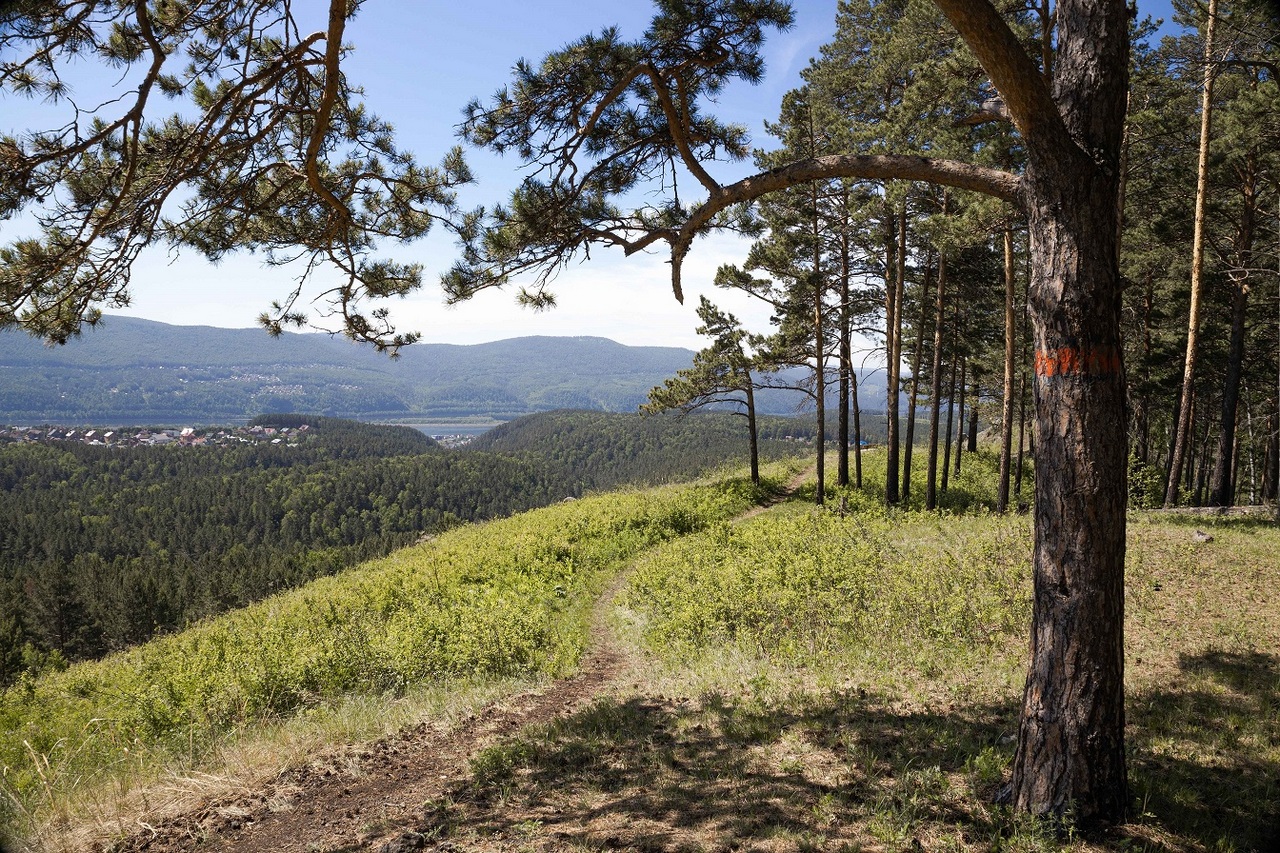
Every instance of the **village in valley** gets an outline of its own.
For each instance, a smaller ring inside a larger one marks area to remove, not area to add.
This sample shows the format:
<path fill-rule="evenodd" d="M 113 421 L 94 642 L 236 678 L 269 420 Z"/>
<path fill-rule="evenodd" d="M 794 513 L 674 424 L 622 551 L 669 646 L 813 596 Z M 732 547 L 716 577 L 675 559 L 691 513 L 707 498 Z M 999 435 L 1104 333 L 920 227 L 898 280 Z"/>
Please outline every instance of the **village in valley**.
<path fill-rule="evenodd" d="M 142 428 L 136 427 L 98 428 L 71 428 L 59 426 L 12 426 L 0 427 L 0 443 L 15 442 L 71 442 L 96 446 L 127 447 L 152 446 L 219 446 L 266 443 L 297 447 L 305 438 L 311 427 L 305 424 L 295 428 L 256 425 L 235 427 L 181 428 Z"/>

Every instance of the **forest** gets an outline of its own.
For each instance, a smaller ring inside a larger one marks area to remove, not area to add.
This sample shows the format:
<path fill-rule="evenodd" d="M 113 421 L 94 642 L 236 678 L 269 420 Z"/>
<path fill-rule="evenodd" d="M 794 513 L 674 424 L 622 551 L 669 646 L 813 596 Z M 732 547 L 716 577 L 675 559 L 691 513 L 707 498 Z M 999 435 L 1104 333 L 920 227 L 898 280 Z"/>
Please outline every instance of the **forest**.
<path fill-rule="evenodd" d="M 467 449 L 446 452 L 417 430 L 296 414 L 259 416 L 254 425 L 308 429 L 301 444 L 215 447 L 97 447 L 68 442 L 0 444 L 0 516 L 7 520 L 0 558 L 0 689 L 17 678 L 121 649 L 336 572 L 463 523 L 500 517 L 604 488 L 688 478 L 712 467 L 744 460 L 746 440 L 737 418 L 721 412 L 686 418 L 555 411 L 510 422 Z M 813 423 L 778 418 L 770 427 L 780 437 L 766 442 L 768 458 L 796 452 L 797 444 L 781 440 L 782 432 L 803 439 L 813 434 Z"/>
<path fill-rule="evenodd" d="M 329 326 L 392 356 L 417 341 L 379 300 L 403 297 L 424 285 L 422 264 L 375 255 L 379 245 L 418 240 L 439 222 L 458 241 L 456 261 L 439 282 L 450 303 L 509 285 L 527 307 L 552 308 L 556 273 L 595 252 L 668 250 L 672 296 L 684 299 L 688 258 L 705 234 L 747 235 L 757 241 L 740 263 L 721 266 L 715 282 L 768 304 L 772 327 L 747 330 L 709 301 L 702 327 L 712 338 L 700 367 L 656 406 L 682 408 L 706 394 L 738 393 L 751 421 L 754 394 L 778 368 L 809 367 L 819 451 L 825 448 L 827 387 L 838 386 L 838 484 L 849 481 L 848 447 L 860 447 L 851 363 L 855 331 L 879 341 L 887 369 L 884 503 L 893 508 L 921 487 L 926 510 L 938 508 L 951 401 L 999 398 L 997 513 L 1011 509 L 1016 453 L 1031 447 L 1036 470 L 1031 511 L 1033 599 L 1030 662 L 1005 800 L 1017 810 L 1087 825 L 1121 821 L 1129 807 L 1125 731 L 1125 618 L 1128 509 L 1146 504 L 1226 506 L 1275 498 L 1280 479 L 1280 182 L 1276 178 L 1280 96 L 1273 10 L 1257 0 L 1175 2 L 1175 28 L 1165 36 L 1122 0 L 1065 0 L 1008 6 L 985 0 L 849 0 L 840 4 L 833 34 L 767 123 L 771 148 L 755 149 L 743 126 L 712 115 L 723 87 L 764 77 L 763 41 L 794 26 L 796 10 L 781 0 L 659 0 L 651 26 L 632 39 L 609 27 L 512 69 L 507 86 L 466 106 L 458 134 L 468 146 L 511 158 L 523 172 L 505 203 L 464 210 L 454 190 L 473 178 L 461 146 L 425 167 L 361 101 L 362 88 L 344 74 L 345 28 L 359 4 L 330 0 L 327 27 L 304 38 L 288 4 L 137 4 L 89 21 L 67 2 L 20 2 L 4 15 L 0 44 L 16 56 L 1 69 L 6 91 L 58 101 L 67 93 L 61 63 L 91 49 L 106 62 L 137 71 L 136 87 L 105 103 L 95 121 L 1 139 L 0 214 L 33 213 L 39 234 L 4 246 L 1 323 L 62 344 L 101 319 L 101 307 L 128 303 L 132 262 L 153 242 L 191 248 L 215 262 L 245 248 L 304 263 L 307 274 L 259 319 L 271 334 L 309 322 L 300 301 L 314 293 Z M 159 120 L 146 112 L 152 93 L 189 100 L 192 109 Z M 912 433 L 923 408 L 928 436 L 900 435 L 898 412 Z M 825 455 L 818 451 L 816 500 L 826 496 Z"/>
<path fill-rule="evenodd" d="M 1210 17 L 1202 5 L 1178 5 L 1183 35 L 1156 39 L 1150 19 L 1134 23 L 1128 112 L 1120 155 L 1120 332 L 1126 376 L 1128 425 L 1107 424 L 1113 442 L 1129 444 L 1129 495 L 1132 506 L 1231 506 L 1275 501 L 1280 480 L 1280 93 L 1275 32 L 1265 7 L 1223 0 Z M 761 235 L 740 266 L 721 267 L 716 284 L 764 299 L 775 310 L 772 329 L 748 329 L 706 302 L 699 312 L 711 342 L 666 406 L 726 394 L 745 403 L 743 387 L 766 388 L 778 368 L 807 364 L 810 388 L 823 383 L 847 419 L 856 332 L 870 328 L 882 337 L 892 371 L 888 402 L 876 398 L 869 407 L 905 413 L 905 435 L 890 427 L 891 456 L 901 444 L 899 498 L 908 498 L 913 463 L 927 465 L 929 502 L 958 409 L 979 401 L 1001 432 L 1001 507 L 1007 503 L 1007 480 L 1034 441 L 1031 418 L 1035 378 L 1076 371 L 1075 356 L 1036 345 L 1028 311 L 1034 258 L 1024 220 L 1007 205 L 975 193 L 919 182 L 875 183 L 846 178 L 805 183 L 756 201 L 749 226 Z M 767 125 L 774 147 L 753 154 L 760 170 L 854 150 L 976 153 L 976 159 L 1010 168 L 1027 155 L 1020 141 L 1007 133 L 1008 111 L 998 98 L 973 104 L 974 60 L 947 33 L 934 30 L 926 3 L 841 3 L 835 37 L 805 71 L 806 85 L 788 94 L 777 120 Z M 1027 39 L 1041 38 L 1048 64 L 1047 5 L 1021 19 Z"/>

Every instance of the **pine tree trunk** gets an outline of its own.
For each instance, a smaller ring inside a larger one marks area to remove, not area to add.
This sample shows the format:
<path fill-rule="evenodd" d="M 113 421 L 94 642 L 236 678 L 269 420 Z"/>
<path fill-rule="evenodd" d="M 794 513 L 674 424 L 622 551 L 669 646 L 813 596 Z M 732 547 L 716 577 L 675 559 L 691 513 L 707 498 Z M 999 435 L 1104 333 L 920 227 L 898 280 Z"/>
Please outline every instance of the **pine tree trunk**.
<path fill-rule="evenodd" d="M 755 403 L 753 389 L 753 383 L 748 372 L 745 390 L 749 436 L 750 466 L 750 474 L 752 483 L 756 485 L 760 484 L 758 443 L 758 432 Z"/>
<path fill-rule="evenodd" d="M 946 252 L 940 252 L 939 257 L 936 298 L 933 348 L 931 372 L 933 404 L 930 417 L 929 450 L 925 506 L 926 510 L 934 510 L 937 504 L 937 475 L 939 428 L 941 408 L 941 359 L 946 289 Z M 943 210 L 946 211 L 946 198 L 944 194 Z"/>
<path fill-rule="evenodd" d="M 1226 372 L 1224 379 L 1216 460 L 1211 479 L 1210 491 L 1207 504 L 1216 507 L 1225 507 L 1234 505 L 1232 494 L 1232 448 L 1236 442 L 1238 408 L 1242 376 L 1246 313 L 1248 294 L 1247 282 L 1233 281 L 1230 339 Z"/>
<path fill-rule="evenodd" d="M 968 422 L 968 436 L 966 449 L 970 452 L 976 452 L 979 421 L 977 410 L 981 397 L 981 391 L 976 370 L 972 386 L 973 401 L 970 408 L 970 414 Z"/>
<path fill-rule="evenodd" d="M 947 416 L 944 445 L 944 455 L 941 476 L 941 489 L 945 494 L 949 483 L 951 452 L 951 443 L 953 432 L 957 367 L 958 355 L 956 351 L 957 335 L 956 327 L 959 319 L 958 300 L 957 309 L 954 314 L 952 334 L 950 370 L 946 395 L 947 399 Z"/>
<path fill-rule="evenodd" d="M 1208 502 L 1210 506 L 1222 507 L 1233 505 L 1231 468 L 1222 466 L 1222 461 L 1227 455 L 1223 449 L 1231 447 L 1235 440 L 1238 409 L 1243 370 L 1249 285 L 1248 274 L 1252 261 L 1257 209 L 1256 186 L 1256 156 L 1253 151 L 1245 158 L 1240 177 L 1241 209 L 1234 247 L 1234 267 L 1228 275 L 1232 286 L 1231 325 L 1226 373 L 1224 378 L 1218 450 L 1219 464 L 1215 466 Z"/>
<path fill-rule="evenodd" d="M 860 407 L 858 399 L 858 375 L 851 371 L 851 404 L 853 424 L 854 483 L 856 488 L 862 489 L 862 453 L 861 449 L 862 437 L 860 422 Z"/>
<path fill-rule="evenodd" d="M 1205 65 L 1202 92 L 1202 107 L 1194 223 L 1188 331 L 1182 388 L 1182 399 L 1188 399 L 1193 386 L 1196 368 L 1203 274 L 1208 165 L 1213 93 L 1216 68 L 1212 61 L 1214 46 L 1214 32 L 1217 13 L 1217 0 L 1209 0 L 1209 4 L 1204 51 Z M 1191 433 L 1190 408 L 1184 408 L 1177 423 L 1164 504 L 1166 508 L 1176 505 L 1178 498 L 1178 485 Z"/>
<path fill-rule="evenodd" d="M 821 225 L 819 218 L 818 184 L 814 182 L 811 186 L 813 257 L 813 306 L 816 410 L 817 421 L 816 504 L 820 506 L 825 503 L 825 466 L 826 420 L 825 404 L 826 392 L 825 364 L 826 348 L 824 325 L 823 287 L 821 257 Z"/>
<path fill-rule="evenodd" d="M 1122 292 L 1116 238 L 1118 161 L 1127 87 L 1129 18 L 1124 0 L 1062 0 L 1058 5 L 1058 46 L 1052 89 L 1061 117 L 1081 147 L 1065 149 L 1031 139 L 1025 177 L 1030 249 L 1036 259 L 1028 294 L 1035 350 L 1036 452 L 1031 660 L 1025 690 L 1011 784 L 1014 807 L 1088 824 L 1121 822 L 1128 803 L 1124 734 L 1124 569 L 1127 485 L 1126 404 L 1120 324 Z"/>
<path fill-rule="evenodd" d="M 838 486 L 845 487 L 849 486 L 849 474 L 850 384 L 853 373 L 851 348 L 852 326 L 852 307 L 850 303 L 850 280 L 852 273 L 849 210 L 849 185 L 843 184 L 841 196 L 841 209 L 843 216 L 843 225 L 840 237 L 841 259 L 840 286 L 841 307 L 840 316 L 840 342 L 839 421 Z"/>
<path fill-rule="evenodd" d="M 1151 384 L 1150 365 L 1152 354 L 1153 277 L 1150 273 L 1146 275 L 1143 305 L 1143 352 L 1141 374 L 1141 388 L 1133 401 L 1134 419 L 1134 434 L 1137 445 L 1136 454 L 1138 460 L 1145 464 L 1150 464 L 1150 432 L 1149 397 Z"/>
<path fill-rule="evenodd" d="M 1015 311 L 1016 289 L 1014 269 L 1013 236 L 1011 226 L 1005 226 L 1003 237 L 1005 285 L 1005 349 L 1001 443 L 996 511 L 1001 514 L 1007 511 L 1009 501 L 1012 453 L 1016 332 L 1016 315 Z"/>
<path fill-rule="evenodd" d="M 1080 822 L 1121 821 L 1128 801 L 1124 750 L 1123 651 L 1126 442 L 1123 427 L 1126 412 L 1119 327 L 1120 285 L 1114 245 L 1114 178 L 1094 169 L 1092 175 L 1058 183 L 1058 205 L 1045 198 L 1030 212 L 1032 251 L 1045 261 L 1035 269 L 1030 296 L 1035 344 L 1036 450 L 1033 632 L 1030 664 L 1013 772 L 1012 801 L 1020 809 L 1063 816 L 1070 812 Z M 1061 292 L 1079 294 L 1081 298 L 1062 299 Z"/>
<path fill-rule="evenodd" d="M 915 348 L 913 355 L 911 380 L 906 427 L 906 434 L 903 451 L 901 501 L 905 504 L 909 501 L 911 468 L 914 443 L 915 424 L 917 413 L 920 371 L 924 339 L 924 330 L 928 320 L 928 298 L 932 268 L 931 259 L 927 258 L 920 297 L 920 314 L 917 322 Z"/>
<path fill-rule="evenodd" d="M 1268 435 L 1264 457 L 1262 493 L 1263 502 L 1276 501 L 1280 491 L 1280 419 L 1274 411 L 1268 418 L 1267 427 Z"/>
<path fill-rule="evenodd" d="M 842 272 L 841 287 L 841 298 L 842 302 L 839 353 L 839 373 L 838 440 L 839 444 L 837 482 L 838 486 L 846 488 L 849 484 L 849 450 L 850 416 L 849 400 L 850 390 L 850 378 L 852 374 L 851 351 L 851 328 L 849 298 L 849 281 L 847 269 Z"/>
<path fill-rule="evenodd" d="M 953 475 L 958 477 L 961 472 L 961 460 L 967 423 L 968 414 L 966 408 L 967 355 L 961 359 L 961 374 L 959 383 L 960 395 L 958 403 L 959 421 L 956 440 L 955 457 Z"/>
<path fill-rule="evenodd" d="M 1206 417 L 1203 430 L 1203 434 L 1200 443 L 1199 464 L 1196 468 L 1196 475 L 1194 483 L 1194 506 L 1204 506 L 1209 472 L 1211 468 L 1210 463 L 1213 458 L 1210 451 L 1211 440 L 1210 431 L 1211 418 Z M 1229 458 L 1227 463 L 1230 467 L 1234 463 Z M 1193 432 L 1195 425 L 1193 421 Z"/>
<path fill-rule="evenodd" d="M 1024 368 L 1020 376 L 1017 454 L 1014 493 L 1020 497 L 1022 493 L 1022 488 L 1024 465 L 1025 441 L 1027 376 Z"/>
<path fill-rule="evenodd" d="M 886 469 L 885 496 L 887 505 L 896 505 L 899 501 L 899 439 L 898 430 L 899 382 L 896 353 L 895 329 L 898 325 L 895 312 L 897 304 L 897 286 L 894 281 L 898 267 L 897 260 L 896 216 L 886 201 L 884 208 L 883 232 L 885 256 L 886 376 Z"/>

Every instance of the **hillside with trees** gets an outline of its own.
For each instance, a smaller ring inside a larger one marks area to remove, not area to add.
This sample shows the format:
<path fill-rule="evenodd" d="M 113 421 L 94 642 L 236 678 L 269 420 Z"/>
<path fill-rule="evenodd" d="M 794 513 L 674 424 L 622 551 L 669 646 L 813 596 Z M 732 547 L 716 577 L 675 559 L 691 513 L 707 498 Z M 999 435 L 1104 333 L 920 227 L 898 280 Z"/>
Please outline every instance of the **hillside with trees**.
<path fill-rule="evenodd" d="M 0 216 L 32 216 L 36 228 L 0 248 L 0 323 L 60 344 L 101 320 L 101 308 L 126 303 L 133 260 L 153 242 L 194 249 L 213 261 L 244 248 L 304 261 L 307 274 L 260 319 L 273 335 L 306 323 L 304 291 L 346 336 L 382 352 L 411 352 L 416 335 L 398 330 L 385 303 L 422 287 L 423 267 L 378 253 L 442 224 L 459 240 L 458 260 L 440 281 L 451 302 L 508 285 L 532 308 L 552 308 L 555 274 L 597 252 L 669 252 L 672 296 L 683 300 L 687 259 L 707 234 L 749 235 L 755 242 L 739 263 L 722 266 L 715 283 L 769 303 L 773 325 L 714 338 L 746 344 L 710 353 L 735 381 L 764 364 L 797 370 L 817 412 L 817 502 L 827 496 L 824 453 L 828 389 L 837 387 L 841 434 L 855 415 L 849 336 L 860 326 L 878 342 L 886 364 L 884 513 L 915 502 L 938 511 L 976 448 L 974 409 L 999 411 L 994 509 L 1012 509 L 1024 447 L 1035 461 L 1029 552 L 1030 644 L 1012 754 L 994 797 L 1017 813 L 1054 820 L 1064 832 L 1110 828 L 1126 820 L 1135 795 L 1126 725 L 1126 607 L 1132 597 L 1130 508 L 1275 502 L 1280 491 L 1280 154 L 1280 47 L 1274 10 L 1259 0 L 1174 1 L 1175 24 L 1163 38 L 1123 0 L 1055 0 L 1010 6 L 985 0 L 849 0 L 840 4 L 833 34 L 790 94 L 765 108 L 768 147 L 755 148 L 744 127 L 715 115 L 721 91 L 764 77 L 763 41 L 793 25 L 796 10 L 781 0 L 659 0 L 651 26 L 636 34 L 608 27 L 512 69 L 509 84 L 466 107 L 459 133 L 466 144 L 509 159 L 520 172 L 506 203 L 462 211 L 453 190 L 471 178 L 461 148 L 426 167 L 361 102 L 361 89 L 343 73 L 345 25 L 360 4 L 331 0 L 325 29 L 300 28 L 288 4 L 141 3 L 108 9 L 66 1 L 17 3 L 3 12 L 1 82 L 7 95 L 40 96 L 67 108 L 66 124 L 0 138 Z M 86 53 L 134 75 L 87 123 L 66 96 L 65 69 Z M 1190 652 L 1231 682 L 1215 649 Z M 483 386 L 492 407 L 507 406 L 502 387 Z M 185 109 L 155 108 L 159 94 L 182 99 Z"/>
<path fill-rule="evenodd" d="M 416 429 L 293 414 L 263 415 L 253 425 L 295 430 L 289 443 L 216 446 L 111 447 L 64 441 L 0 443 L 0 517 L 7 519 L 0 564 L 0 686 L 70 660 L 96 658 L 385 554 L 463 523 L 500 517 L 615 486 L 686 480 L 714 468 L 744 461 L 747 443 L 743 426 L 728 413 L 681 418 L 567 411 L 533 415 L 499 427 L 466 449 L 446 452 Z M 812 424 L 779 418 L 769 423 L 768 459 L 793 455 L 812 438 Z"/>
<path fill-rule="evenodd" d="M 634 411 L 646 401 L 649 390 L 691 363 L 693 352 L 675 347 L 632 347 L 602 338 L 526 337 L 475 345 L 415 344 L 394 360 L 330 335 L 289 333 L 272 340 L 256 330 L 177 326 L 111 315 L 96 329 L 53 349 L 17 332 L 0 332 L 0 422 L 15 424 L 139 424 L 230 423 L 269 413 L 304 412 L 336 417 L 395 421 L 469 419 L 506 420 L 535 412 L 571 408 L 616 412 Z M 784 389 L 761 394 L 762 412 L 789 416 L 805 405 L 804 395 Z M 859 374 L 872 389 L 883 388 L 883 371 L 861 370 Z M 787 375 L 779 384 L 788 389 L 801 378 Z"/>

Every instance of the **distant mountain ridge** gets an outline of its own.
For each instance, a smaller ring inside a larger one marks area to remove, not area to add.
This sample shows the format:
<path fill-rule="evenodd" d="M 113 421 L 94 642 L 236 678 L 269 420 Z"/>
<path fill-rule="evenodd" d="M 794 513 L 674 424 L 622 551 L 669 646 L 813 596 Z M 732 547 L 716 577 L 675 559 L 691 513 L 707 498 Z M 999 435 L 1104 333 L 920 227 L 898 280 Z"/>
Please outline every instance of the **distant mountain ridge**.
<path fill-rule="evenodd" d="M 266 413 L 301 412 L 366 420 L 508 419 L 535 412 L 567 408 L 631 412 L 646 400 L 649 390 L 692 363 L 693 350 L 675 347 L 628 346 L 600 337 L 524 337 L 472 345 L 420 343 L 404 348 L 397 361 L 339 337 L 318 333 L 286 334 L 274 339 L 261 330 L 172 325 L 130 317 L 107 316 L 101 326 L 61 347 L 48 347 L 21 332 L 0 332 L 0 421 L 16 424 L 47 423 L 105 424 L 230 423 Z M 769 391 L 760 402 L 762 411 L 789 415 L 798 409 L 799 394 Z M 883 388 L 864 391 L 864 407 L 883 399 Z"/>

